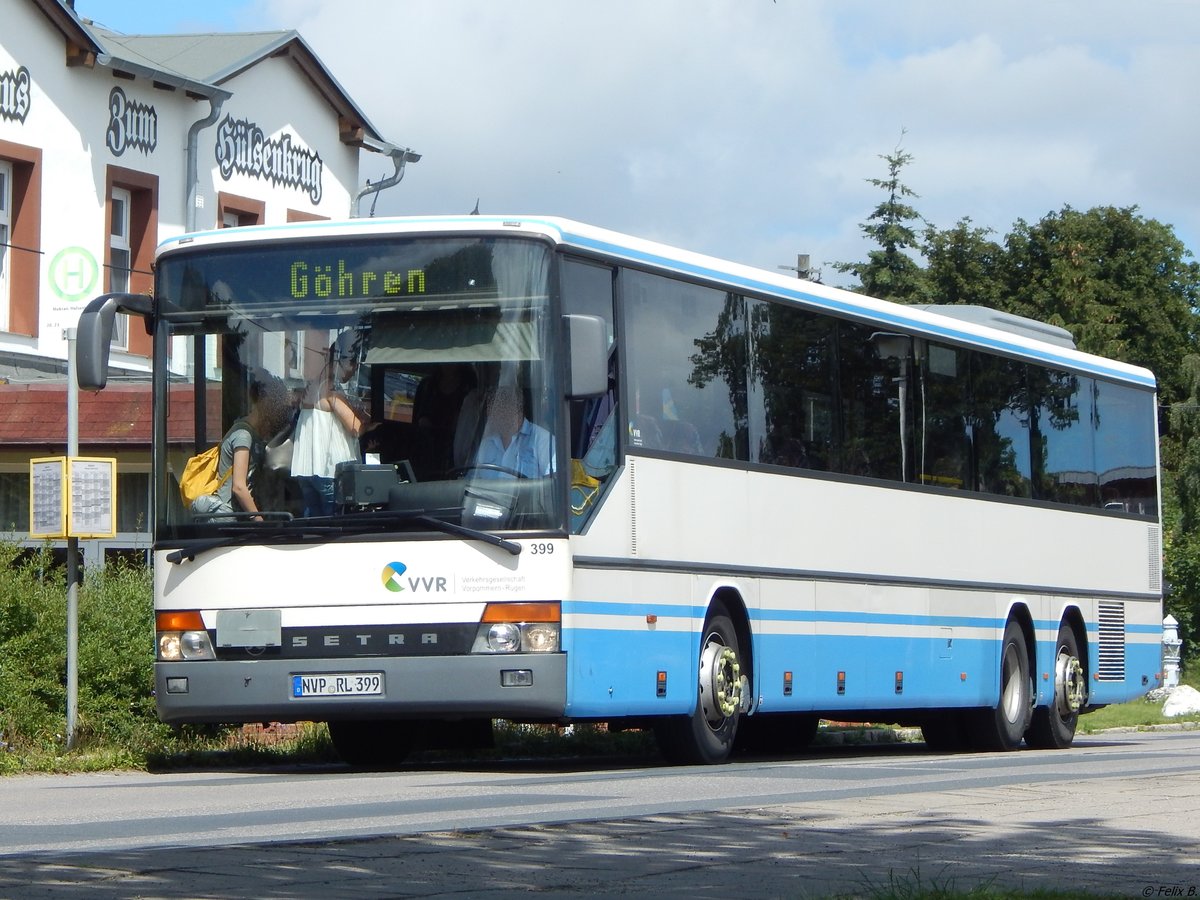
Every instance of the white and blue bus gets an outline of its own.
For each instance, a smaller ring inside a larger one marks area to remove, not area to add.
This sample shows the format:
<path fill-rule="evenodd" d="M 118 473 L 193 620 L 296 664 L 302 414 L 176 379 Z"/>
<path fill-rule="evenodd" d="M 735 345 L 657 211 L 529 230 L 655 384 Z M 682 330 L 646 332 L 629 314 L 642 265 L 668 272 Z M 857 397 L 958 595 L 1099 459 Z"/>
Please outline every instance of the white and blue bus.
<path fill-rule="evenodd" d="M 157 707 L 164 722 L 327 721 L 335 747 L 350 763 L 388 765 L 423 743 L 463 739 L 496 720 L 652 728 L 669 760 L 720 763 L 739 745 L 786 752 L 805 746 L 822 718 L 915 724 L 935 749 L 1065 748 L 1082 710 L 1134 698 L 1160 683 L 1161 545 L 1155 380 L 1147 370 L 1078 352 L 1066 331 L 976 307 L 906 307 L 555 218 L 466 216 L 317 222 L 223 230 L 169 239 L 158 249 L 154 296 L 108 295 L 94 300 L 79 322 L 79 383 L 103 387 L 114 312 L 142 315 L 154 335 L 154 568 Z M 250 421 L 254 434 L 242 470 L 254 502 L 197 508 L 183 503 L 177 482 L 187 460 Z M 335 396 L 361 423 L 355 451 L 320 473 L 298 463 L 303 415 Z M 310 474 L 324 479 L 325 504 L 312 501 Z"/>

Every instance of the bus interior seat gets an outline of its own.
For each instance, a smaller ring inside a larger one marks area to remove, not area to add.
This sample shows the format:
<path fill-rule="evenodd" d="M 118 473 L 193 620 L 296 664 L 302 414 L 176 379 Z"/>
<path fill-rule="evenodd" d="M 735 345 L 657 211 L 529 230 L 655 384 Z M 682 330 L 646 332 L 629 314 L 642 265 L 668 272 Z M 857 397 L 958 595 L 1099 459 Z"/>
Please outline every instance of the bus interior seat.
<path fill-rule="evenodd" d="M 681 420 L 664 420 L 661 424 L 661 431 L 665 449 L 680 453 L 692 455 L 704 455 L 702 443 L 698 430 L 692 423 Z"/>
<path fill-rule="evenodd" d="M 648 449 L 661 449 L 663 445 L 662 433 L 658 423 L 652 416 L 637 414 L 631 423 L 630 445 L 634 447 L 640 447 Z"/>

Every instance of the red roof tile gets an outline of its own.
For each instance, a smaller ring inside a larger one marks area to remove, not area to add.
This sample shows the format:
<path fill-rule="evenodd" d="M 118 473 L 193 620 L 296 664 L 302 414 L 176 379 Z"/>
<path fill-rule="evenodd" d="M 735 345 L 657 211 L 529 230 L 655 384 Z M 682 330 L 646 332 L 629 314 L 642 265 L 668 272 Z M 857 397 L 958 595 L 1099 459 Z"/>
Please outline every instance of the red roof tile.
<path fill-rule="evenodd" d="M 151 393 L 148 384 L 114 384 L 99 392 L 79 392 L 79 445 L 149 445 L 151 438 Z M 67 401 L 65 384 L 0 384 L 0 444 L 38 446 L 65 446 L 67 438 Z M 171 441 L 190 442 L 194 411 L 193 395 L 189 385 L 171 390 L 168 436 Z M 209 390 L 208 428 L 211 443 L 219 439 L 220 419 L 220 391 L 218 385 Z"/>

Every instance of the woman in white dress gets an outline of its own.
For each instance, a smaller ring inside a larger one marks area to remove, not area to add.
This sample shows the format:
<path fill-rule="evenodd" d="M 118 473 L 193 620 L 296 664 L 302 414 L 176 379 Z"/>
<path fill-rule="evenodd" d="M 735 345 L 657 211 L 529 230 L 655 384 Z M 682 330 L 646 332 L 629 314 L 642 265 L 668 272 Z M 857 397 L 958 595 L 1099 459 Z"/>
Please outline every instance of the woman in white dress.
<path fill-rule="evenodd" d="M 319 379 L 311 384 L 299 411 L 294 434 L 291 473 L 297 480 L 302 493 L 305 516 L 328 516 L 334 514 L 334 477 L 337 463 L 360 460 L 359 438 L 368 428 L 369 416 L 352 398 L 348 388 L 357 371 L 356 351 L 352 332 L 345 332 L 330 347 L 327 362 Z"/>

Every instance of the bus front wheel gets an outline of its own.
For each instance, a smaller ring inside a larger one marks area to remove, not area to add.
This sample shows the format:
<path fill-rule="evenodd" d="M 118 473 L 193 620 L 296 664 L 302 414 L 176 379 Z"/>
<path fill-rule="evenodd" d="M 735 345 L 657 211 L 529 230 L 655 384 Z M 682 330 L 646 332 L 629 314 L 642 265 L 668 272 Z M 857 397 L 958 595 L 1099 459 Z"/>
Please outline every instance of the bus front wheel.
<path fill-rule="evenodd" d="M 1000 658 L 1000 690 L 998 703 L 994 708 L 982 710 L 975 736 L 977 748 L 981 750 L 1007 751 L 1018 749 L 1029 726 L 1033 700 L 1031 670 L 1024 630 L 1016 621 L 1010 619 L 1005 626 Z"/>
<path fill-rule="evenodd" d="M 725 761 L 732 751 L 748 683 L 743 668 L 738 638 L 731 619 L 723 607 L 715 607 L 707 620 L 700 649 L 696 708 L 690 715 L 663 718 L 654 728 L 661 753 L 671 762 L 682 764 L 713 764 Z"/>
<path fill-rule="evenodd" d="M 1086 700 L 1087 683 L 1086 676 L 1080 657 L 1075 631 L 1067 623 L 1063 623 L 1058 631 L 1055 658 L 1054 694 L 1049 706 L 1036 708 L 1026 739 L 1029 746 L 1040 749 L 1066 749 L 1073 742 L 1079 713 Z"/>

